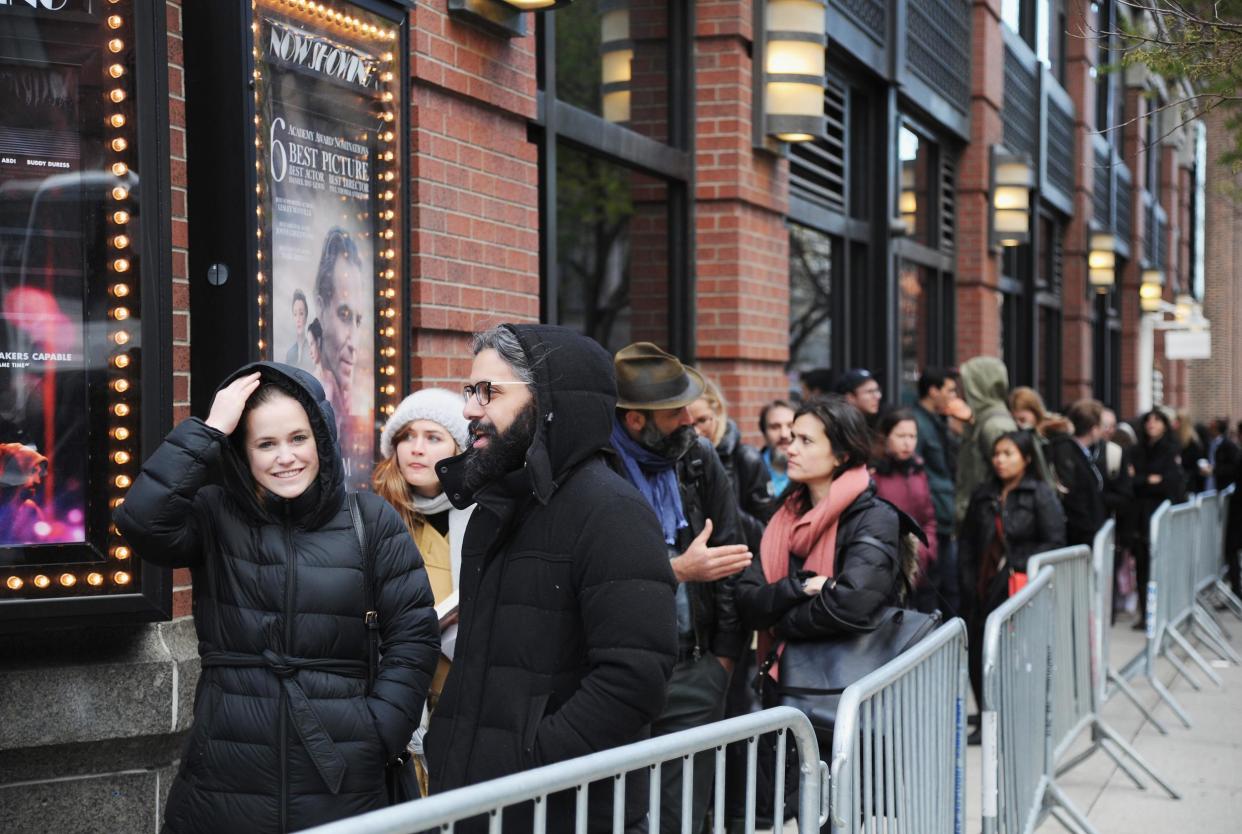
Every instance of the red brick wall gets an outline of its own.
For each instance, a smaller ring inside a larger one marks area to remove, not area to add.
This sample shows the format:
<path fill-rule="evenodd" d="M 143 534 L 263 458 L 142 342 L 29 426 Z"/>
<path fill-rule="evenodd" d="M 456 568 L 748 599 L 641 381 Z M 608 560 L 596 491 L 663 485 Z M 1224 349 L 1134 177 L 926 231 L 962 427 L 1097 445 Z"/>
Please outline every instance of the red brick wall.
<path fill-rule="evenodd" d="M 1001 114 L 1003 99 L 1003 42 L 999 19 L 999 4 L 993 0 L 977 0 L 973 6 L 972 76 L 971 81 L 971 142 L 964 151 L 958 183 L 957 324 L 957 359 L 960 364 L 977 355 L 1001 356 L 1001 326 L 998 285 L 1000 261 L 990 242 L 990 146 L 1003 141 Z"/>
<path fill-rule="evenodd" d="M 701 367 L 721 385 L 733 415 L 748 442 L 760 443 L 756 420 L 762 403 L 786 393 L 785 363 L 788 358 L 788 241 L 784 218 L 788 208 L 788 167 L 780 158 L 752 148 L 752 6 L 748 0 L 710 0 L 696 4 L 696 170 L 697 354 Z"/>
<path fill-rule="evenodd" d="M 173 388 L 173 420 L 175 425 L 190 416 L 190 322 L 188 268 L 188 223 L 187 198 L 185 94 L 182 28 L 182 3 L 178 0 L 170 0 L 167 6 L 167 30 L 169 113 L 169 136 L 171 188 L 172 280 Z M 178 569 L 173 572 L 173 618 L 189 615 L 192 611 L 189 569 Z"/>
<path fill-rule="evenodd" d="M 411 14 L 410 209 L 411 272 L 409 285 L 412 346 L 409 374 L 411 390 L 433 384 L 456 386 L 467 373 L 471 362 L 468 341 L 470 333 L 503 321 L 533 321 L 539 317 L 538 194 L 536 146 L 527 141 L 526 121 L 536 114 L 535 44 L 533 35 L 508 40 L 448 17 L 444 0 L 419 4 Z"/>

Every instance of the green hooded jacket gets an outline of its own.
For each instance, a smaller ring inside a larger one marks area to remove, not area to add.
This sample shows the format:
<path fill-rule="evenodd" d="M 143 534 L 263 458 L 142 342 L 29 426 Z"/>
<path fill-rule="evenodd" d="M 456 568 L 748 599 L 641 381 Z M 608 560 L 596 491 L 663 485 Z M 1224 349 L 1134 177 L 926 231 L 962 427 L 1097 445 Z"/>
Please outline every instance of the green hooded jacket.
<path fill-rule="evenodd" d="M 958 460 L 955 500 L 956 522 L 960 529 L 972 492 L 991 475 L 991 450 L 997 439 L 1007 432 L 1015 431 L 1017 426 L 1008 408 L 1007 399 L 1009 384 L 1007 369 L 1001 360 L 995 357 L 981 356 L 969 360 L 961 366 L 960 377 L 964 396 L 973 413 L 973 421 L 965 430 Z"/>

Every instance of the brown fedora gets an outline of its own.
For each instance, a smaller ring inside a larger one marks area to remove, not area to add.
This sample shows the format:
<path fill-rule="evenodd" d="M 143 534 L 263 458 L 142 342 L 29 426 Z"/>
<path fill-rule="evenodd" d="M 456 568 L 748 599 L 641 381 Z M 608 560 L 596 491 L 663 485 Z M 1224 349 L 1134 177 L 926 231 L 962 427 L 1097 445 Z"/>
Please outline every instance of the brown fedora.
<path fill-rule="evenodd" d="M 682 408 L 689 405 L 701 396 L 706 388 L 703 379 L 695 369 L 684 365 L 674 356 L 664 351 L 651 342 L 637 342 L 619 350 L 614 359 L 618 392 L 617 407 L 622 409 L 651 410 Z"/>

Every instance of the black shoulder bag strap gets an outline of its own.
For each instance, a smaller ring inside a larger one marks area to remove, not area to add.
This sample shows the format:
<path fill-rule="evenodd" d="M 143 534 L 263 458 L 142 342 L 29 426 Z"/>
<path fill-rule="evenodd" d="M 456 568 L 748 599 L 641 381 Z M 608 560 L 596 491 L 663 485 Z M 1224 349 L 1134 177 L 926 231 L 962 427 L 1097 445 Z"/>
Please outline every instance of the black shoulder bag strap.
<path fill-rule="evenodd" d="M 367 545 L 366 534 L 361 511 L 358 502 L 357 493 L 350 491 L 347 495 L 347 502 L 352 522 L 360 549 L 363 563 L 364 593 L 365 605 L 364 620 L 367 631 L 367 693 L 371 695 L 378 666 L 378 635 L 379 617 L 375 602 L 374 585 L 374 555 Z"/>

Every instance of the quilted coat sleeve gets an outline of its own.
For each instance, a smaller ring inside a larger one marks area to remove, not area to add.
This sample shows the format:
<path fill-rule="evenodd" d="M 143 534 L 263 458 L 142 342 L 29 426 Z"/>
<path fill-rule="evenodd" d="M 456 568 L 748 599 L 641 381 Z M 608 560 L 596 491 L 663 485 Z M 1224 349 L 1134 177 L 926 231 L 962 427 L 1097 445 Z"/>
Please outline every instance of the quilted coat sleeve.
<path fill-rule="evenodd" d="M 375 551 L 375 594 L 380 626 L 380 664 L 369 705 L 387 752 L 390 756 L 404 748 L 420 719 L 430 681 L 439 657 L 440 641 L 438 621 L 434 609 L 434 600 L 419 551 L 396 512 L 389 504 L 373 494 L 366 493 L 359 496 L 363 504 L 364 516 L 369 522 L 368 543 Z"/>
<path fill-rule="evenodd" d="M 198 491 L 207 483 L 209 470 L 226 436 L 196 418 L 189 418 L 177 426 L 144 464 L 114 516 L 117 527 L 143 560 L 166 567 L 196 566 L 202 562 L 201 506 L 195 502 Z"/>
<path fill-rule="evenodd" d="M 776 629 L 784 637 L 795 639 L 813 639 L 836 634 L 860 631 L 873 627 L 875 617 L 883 606 L 894 604 L 899 577 L 898 533 L 899 525 L 897 515 L 891 507 L 878 502 L 863 512 L 863 517 L 846 529 L 847 538 L 837 543 L 838 553 L 835 559 L 839 572 L 825 584 L 821 592 L 804 604 L 793 607 L 782 618 Z"/>
<path fill-rule="evenodd" d="M 751 563 L 739 577 L 736 590 L 736 602 L 742 623 L 749 629 L 764 630 L 774 625 L 794 606 L 807 600 L 807 595 L 801 590 L 801 581 L 793 574 L 773 583 L 768 582 L 762 567 L 761 556 L 756 553 Z"/>
<path fill-rule="evenodd" d="M 660 714 L 665 704 L 666 687 L 678 652 L 674 595 L 676 584 L 656 517 L 639 497 L 626 495 L 590 509 L 574 547 L 579 608 L 588 669 L 578 689 L 558 709 L 539 724 L 534 743 L 534 765 L 543 765 L 628 743 Z"/>

